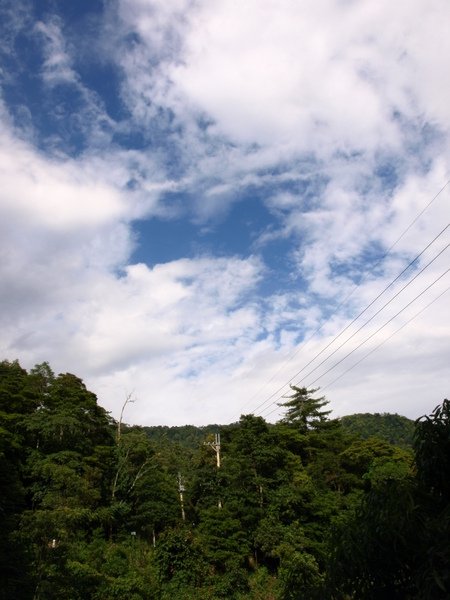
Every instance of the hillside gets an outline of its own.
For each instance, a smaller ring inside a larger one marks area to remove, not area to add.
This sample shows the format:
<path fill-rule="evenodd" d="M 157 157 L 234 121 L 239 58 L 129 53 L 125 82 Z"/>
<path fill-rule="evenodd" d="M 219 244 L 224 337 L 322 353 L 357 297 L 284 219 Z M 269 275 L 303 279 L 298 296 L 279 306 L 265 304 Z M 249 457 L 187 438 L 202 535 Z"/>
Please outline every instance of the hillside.
<path fill-rule="evenodd" d="M 155 443 L 168 442 L 172 444 L 177 444 L 185 448 L 195 449 L 201 445 L 209 434 L 213 434 L 219 431 L 223 426 L 213 424 L 203 426 L 186 425 L 180 426 L 146 426 L 142 427 L 150 440 Z"/>
<path fill-rule="evenodd" d="M 403 446 L 411 446 L 413 441 L 414 427 L 414 421 L 400 415 L 386 413 L 380 414 L 362 413 L 341 417 L 339 420 L 345 431 L 350 434 L 358 435 L 365 439 L 372 437 L 378 437 L 392 444 Z"/>
<path fill-rule="evenodd" d="M 359 413 L 345 416 L 338 419 L 346 433 L 359 436 L 365 439 L 372 437 L 377 437 L 395 445 L 404 446 L 412 446 L 414 427 L 414 421 L 398 414 L 380 413 Z M 209 424 L 205 426 L 184 425 L 180 426 L 147 426 L 142 428 L 150 439 L 156 444 L 164 441 L 177 444 L 185 448 L 195 449 L 205 440 L 207 436 L 229 428 L 230 425 Z"/>

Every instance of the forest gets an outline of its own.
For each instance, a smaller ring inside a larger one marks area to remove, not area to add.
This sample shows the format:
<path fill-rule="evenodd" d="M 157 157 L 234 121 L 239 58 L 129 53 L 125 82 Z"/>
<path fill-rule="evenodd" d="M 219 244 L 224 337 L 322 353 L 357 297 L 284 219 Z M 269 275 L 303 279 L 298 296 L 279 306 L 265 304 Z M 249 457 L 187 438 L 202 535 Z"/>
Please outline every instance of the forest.
<path fill-rule="evenodd" d="M 6 600 L 245 600 L 286 600 L 445 599 L 450 597 L 450 463 L 450 401 L 430 398 L 430 413 L 413 422 L 398 415 L 353 415 L 334 420 L 320 391 L 291 386 L 291 393 L 283 405 L 284 416 L 274 425 L 253 414 L 242 415 L 238 423 L 200 428 L 138 427 L 115 421 L 99 404 L 80 378 L 70 373 L 55 375 L 47 362 L 25 371 L 16 360 L 0 362 L 0 598 Z"/>

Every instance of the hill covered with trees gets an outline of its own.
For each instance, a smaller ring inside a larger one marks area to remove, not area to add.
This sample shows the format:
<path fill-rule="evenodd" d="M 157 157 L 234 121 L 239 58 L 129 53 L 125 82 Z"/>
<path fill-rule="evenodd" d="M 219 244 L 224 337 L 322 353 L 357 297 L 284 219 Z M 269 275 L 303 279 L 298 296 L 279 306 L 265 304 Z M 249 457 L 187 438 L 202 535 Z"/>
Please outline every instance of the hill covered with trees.
<path fill-rule="evenodd" d="M 398 414 L 376 413 L 374 414 L 366 413 L 343 416 L 339 419 L 343 428 L 347 433 L 354 434 L 366 439 L 374 436 L 385 440 L 393 444 L 412 447 L 415 427 L 412 420 Z"/>
<path fill-rule="evenodd" d="M 413 447 L 414 421 L 398 414 L 381 413 L 361 413 L 340 417 L 339 421 L 344 432 L 366 439 L 370 437 L 376 437 L 396 445 Z M 227 428 L 227 425 L 211 424 L 206 426 L 185 425 L 181 426 L 146 426 L 142 428 L 151 440 L 157 443 L 169 443 L 178 444 L 183 447 L 193 449 L 203 442 L 207 436 Z"/>
<path fill-rule="evenodd" d="M 193 449 L 199 447 L 209 435 L 213 435 L 224 426 L 216 424 L 211 424 L 206 426 L 182 425 L 184 426 L 144 426 L 143 429 L 151 441 L 159 444 L 163 443 L 174 444 L 178 444 L 183 447 Z"/>
<path fill-rule="evenodd" d="M 369 434 L 366 438 L 346 431 L 341 420 L 331 420 L 325 399 L 317 396 L 314 390 L 293 387 L 282 419 L 273 426 L 253 415 L 243 415 L 237 423 L 217 428 L 181 428 L 179 438 L 164 429 L 123 426 L 112 420 L 77 376 L 70 374 L 55 375 L 45 362 L 27 372 L 16 362 L 0 362 L 0 598 L 23 600 L 151 600 L 237 599 L 262 600 L 413 598 L 448 599 L 450 592 L 448 548 L 450 503 L 450 404 L 447 400 L 415 425 L 414 450 Z"/>

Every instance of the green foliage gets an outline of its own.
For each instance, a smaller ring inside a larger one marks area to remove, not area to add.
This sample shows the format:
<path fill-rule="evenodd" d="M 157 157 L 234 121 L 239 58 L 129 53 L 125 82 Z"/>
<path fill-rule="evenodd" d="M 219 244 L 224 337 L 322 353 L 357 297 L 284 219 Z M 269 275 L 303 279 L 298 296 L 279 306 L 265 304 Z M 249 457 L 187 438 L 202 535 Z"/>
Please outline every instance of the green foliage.
<path fill-rule="evenodd" d="M 31 412 L 36 405 L 36 397 L 28 385 L 27 372 L 16 362 L 2 361 L 0 366 L 0 520 L 0 598 L 7 600 L 11 598 L 21 599 L 31 597 L 32 583 L 26 545 L 22 541 L 17 534 L 21 515 L 26 505 L 26 491 L 23 480 L 24 464 L 26 453 L 21 425 L 22 415 Z"/>
<path fill-rule="evenodd" d="M 356 416 L 353 422 L 330 420 L 325 398 L 315 398 L 315 390 L 292 387 L 293 395 L 285 402 L 286 416 L 274 426 L 253 415 L 243 415 L 238 423 L 223 427 L 148 428 L 123 426 L 113 422 L 81 380 L 72 374 L 55 375 L 46 362 L 27 372 L 16 362 L 0 362 L 0 599 L 35 600 L 173 600 L 262 600 L 416 598 L 441 600 L 450 596 L 448 545 L 450 537 L 450 405 L 447 400 L 430 415 L 416 422 L 415 457 L 399 432 L 406 423 L 397 415 Z M 221 463 L 219 468 L 211 443 L 221 431 Z M 182 520 L 181 491 L 186 520 Z M 356 438 L 355 430 L 366 423 Z M 180 472 L 184 486 L 178 488 Z M 402 447 L 389 442 L 402 441 Z"/>
<path fill-rule="evenodd" d="M 411 450 L 394 446 L 379 438 L 373 437 L 372 438 L 355 440 L 344 450 L 340 453 L 340 460 L 346 474 L 346 489 L 352 489 L 365 487 L 367 489 L 367 483 L 369 479 L 368 474 L 376 464 L 380 465 L 386 463 L 392 466 L 401 463 L 405 463 L 407 469 L 411 469 L 413 458 L 413 454 Z"/>
<path fill-rule="evenodd" d="M 236 597 L 237 600 L 281 600 L 279 585 L 276 577 L 270 574 L 266 567 L 259 567 L 248 577 L 248 589 L 241 594 L 239 592 Z"/>
<path fill-rule="evenodd" d="M 329 586 L 334 593 L 332 597 L 340 598 L 345 593 L 352 597 L 360 599 L 408 598 L 411 591 L 410 576 L 411 557 L 414 541 L 411 524 L 414 520 L 414 506 L 410 489 L 406 486 L 401 486 L 397 482 L 382 489 L 373 490 L 363 501 L 356 513 L 340 523 L 335 536 L 335 549 L 331 564 L 328 568 Z"/>
<path fill-rule="evenodd" d="M 449 597 L 450 589 L 448 543 L 450 536 L 450 503 L 448 479 L 450 424 L 450 405 L 447 400 L 428 417 L 424 417 L 416 423 L 415 442 L 415 465 L 409 453 L 397 448 L 374 457 L 364 477 L 368 486 L 359 506 L 337 525 L 334 541 L 335 548 L 328 571 L 330 589 L 334 590 L 334 597 L 340 597 L 337 591 L 359 599 L 407 598 L 442 599 Z M 348 454 L 354 456 L 354 448 Z"/>
<path fill-rule="evenodd" d="M 365 439 L 373 437 L 376 437 L 392 444 L 409 447 L 413 446 L 414 426 L 414 421 L 397 414 L 390 414 L 386 413 L 382 414 L 377 413 L 373 414 L 364 413 L 345 416 L 341 417 L 339 420 L 343 429 L 346 433 L 358 436 Z"/>
<path fill-rule="evenodd" d="M 423 535 L 422 554 L 417 577 L 420 590 L 424 599 L 444 599 L 450 596 L 449 540 L 450 536 L 450 484 L 449 480 L 450 464 L 450 402 L 446 398 L 441 405 L 436 407 L 431 416 L 424 416 L 416 422 L 416 429 L 414 441 L 416 456 L 419 501 L 422 507 Z"/>
<path fill-rule="evenodd" d="M 439 507 L 446 507 L 450 501 L 450 402 L 446 398 L 441 405 L 436 407 L 431 416 L 424 416 L 416 422 L 416 429 L 414 442 L 419 481 L 426 493 L 430 494 Z"/>
<path fill-rule="evenodd" d="M 200 587 L 205 576 L 204 564 L 201 545 L 197 539 L 189 529 L 185 527 L 181 527 L 173 529 L 167 529 L 159 539 L 156 551 L 156 563 L 158 567 L 159 576 L 162 583 L 172 582 L 171 588 L 187 586 L 194 586 Z"/>
<path fill-rule="evenodd" d="M 150 539 L 154 533 L 176 522 L 179 514 L 176 481 L 160 463 L 160 458 L 147 436 L 141 428 L 135 427 L 126 429 L 121 435 L 115 449 L 115 470 L 113 478 L 111 494 L 111 501 L 114 512 L 114 529 L 118 532 L 136 531 L 141 536 Z"/>
<path fill-rule="evenodd" d="M 185 449 L 196 450 L 203 442 L 208 435 L 216 433 L 222 426 L 212 424 L 210 425 L 197 427 L 192 425 L 174 426 L 144 426 L 142 429 L 151 441 L 158 445 L 178 445 Z"/>
<path fill-rule="evenodd" d="M 291 385 L 293 393 L 285 403 L 278 404 L 287 410 L 282 422 L 295 427 L 303 433 L 313 430 L 317 430 L 331 425 L 327 417 L 332 411 L 325 411 L 321 409 L 329 403 L 324 397 L 314 398 L 313 395 L 319 389 L 313 389 L 309 390 L 303 386 L 301 388 Z"/>
<path fill-rule="evenodd" d="M 324 576 L 321 572 L 316 560 L 313 555 L 303 552 L 294 552 L 287 561 L 283 563 L 279 571 L 279 586 L 283 600 L 314 600 L 323 598 L 324 586 Z"/>

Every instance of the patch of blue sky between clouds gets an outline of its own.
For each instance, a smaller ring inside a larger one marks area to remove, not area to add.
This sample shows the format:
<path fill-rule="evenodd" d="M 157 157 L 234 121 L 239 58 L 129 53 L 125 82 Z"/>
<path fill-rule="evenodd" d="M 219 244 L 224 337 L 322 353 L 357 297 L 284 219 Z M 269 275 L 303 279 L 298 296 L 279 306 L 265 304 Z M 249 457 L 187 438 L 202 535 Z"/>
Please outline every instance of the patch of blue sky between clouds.
<path fill-rule="evenodd" d="M 110 366 L 108 381 L 153 390 L 166 381 L 206 382 L 232 398 L 227 388 L 235 373 L 256 367 L 251 385 L 329 319 L 319 337 L 331 334 L 355 314 L 435 235 L 447 213 L 440 207 L 396 247 L 386 262 L 379 259 L 444 182 L 448 161 L 448 105 L 442 78 L 445 52 L 436 53 L 429 32 L 445 47 L 447 36 L 423 0 L 392 6 L 385 0 L 372 7 L 329 0 L 307 8 L 282 0 L 279 5 L 263 0 L 251 0 L 243 8 L 224 0 L 213 7 L 209 2 L 118 0 L 83 0 L 71 2 L 4 0 L 1 78 L 5 120 L 3 154 L 4 244 L 10 243 L 18 263 L 7 264 L 6 275 L 29 283 L 30 293 L 20 292 L 22 315 L 35 313 L 25 308 L 43 285 L 42 315 L 38 339 L 49 352 L 36 359 L 75 361 L 62 367 L 89 374 Z M 182 420 L 186 396 L 171 388 L 172 410 Z M 234 388 L 236 406 L 251 390 L 241 383 Z M 60 302 L 53 305 L 56 285 L 63 280 Z M 16 343 L 32 355 L 38 343 Z M 448 14 L 443 2 L 436 0 L 437 13 Z M 341 303 L 358 284 L 360 288 L 345 305 Z M 54 309 L 57 335 L 50 329 Z M 15 321 L 3 310 L 8 327 Z M 64 344 L 65 330 L 74 344 Z M 25 339 L 19 330 L 13 339 Z"/>
<path fill-rule="evenodd" d="M 40 15 L 36 15 L 36 21 L 32 21 L 32 26 L 27 22 L 19 24 L 6 59 L 14 68 L 3 83 L 3 97 L 10 110 L 15 126 L 31 135 L 40 150 L 48 153 L 61 152 L 69 156 L 77 156 L 94 142 L 93 130 L 104 130 L 108 137 L 111 124 L 103 106 L 103 98 L 83 78 L 76 70 L 71 52 L 65 49 L 66 40 L 63 35 L 63 24 L 52 15 L 48 22 L 38 21 Z M 102 81 L 107 83 L 110 94 L 109 98 L 114 98 L 114 80 L 111 69 L 98 64 L 93 77 L 104 97 L 106 89 L 101 89 Z M 58 43 L 65 44 L 62 48 L 57 47 Z M 8 23 L 4 23 L 4 27 L 8 27 Z"/>
<path fill-rule="evenodd" d="M 236 193 L 231 203 L 227 202 L 222 213 L 217 213 L 205 223 L 195 223 L 189 209 L 192 199 L 189 194 L 177 193 L 165 194 L 164 205 L 173 204 L 174 217 L 169 219 L 154 218 L 137 221 L 133 223 L 136 240 L 136 248 L 131 258 L 132 262 L 145 262 L 152 265 L 184 257 L 194 258 L 198 256 L 236 256 L 243 258 L 253 255 L 259 255 L 267 269 L 268 276 L 260 283 L 259 292 L 266 295 L 300 286 L 293 261 L 289 257 L 292 241 L 291 236 L 281 233 L 282 223 L 279 218 L 285 208 L 278 203 L 276 210 L 270 202 L 271 196 L 289 193 L 303 211 L 312 210 L 318 200 L 310 189 L 308 182 L 300 182 L 286 182 L 280 185 L 253 185 Z"/>

